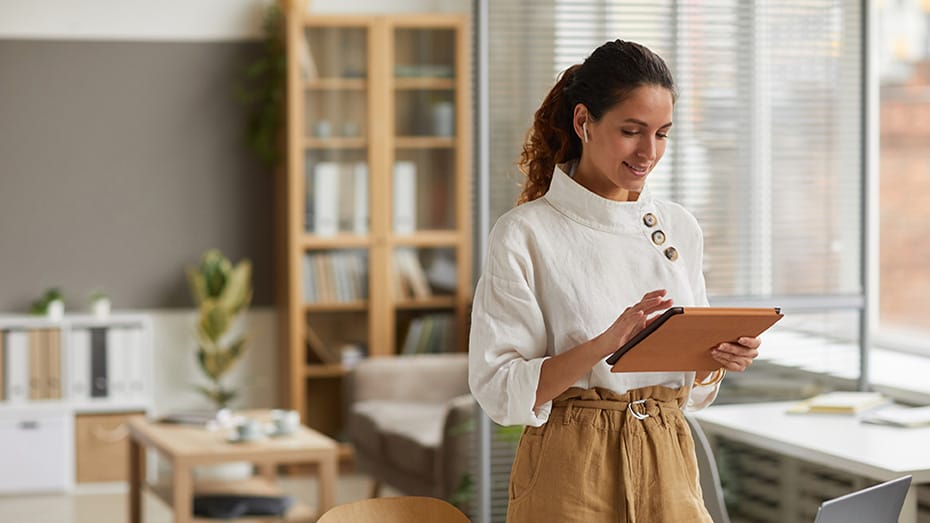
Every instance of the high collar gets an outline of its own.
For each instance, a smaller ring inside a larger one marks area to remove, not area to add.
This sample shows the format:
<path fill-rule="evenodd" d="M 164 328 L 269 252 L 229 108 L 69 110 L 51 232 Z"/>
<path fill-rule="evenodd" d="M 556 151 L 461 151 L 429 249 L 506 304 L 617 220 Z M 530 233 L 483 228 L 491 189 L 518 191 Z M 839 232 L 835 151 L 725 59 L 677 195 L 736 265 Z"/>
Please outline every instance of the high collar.
<path fill-rule="evenodd" d="M 563 214 L 575 221 L 595 229 L 613 232 L 634 232 L 642 230 L 643 216 L 649 212 L 654 212 L 654 206 L 648 187 L 644 187 L 637 201 L 623 202 L 603 198 L 575 181 L 564 169 L 570 169 L 572 165 L 562 165 L 555 168 L 550 186 L 544 198 Z"/>

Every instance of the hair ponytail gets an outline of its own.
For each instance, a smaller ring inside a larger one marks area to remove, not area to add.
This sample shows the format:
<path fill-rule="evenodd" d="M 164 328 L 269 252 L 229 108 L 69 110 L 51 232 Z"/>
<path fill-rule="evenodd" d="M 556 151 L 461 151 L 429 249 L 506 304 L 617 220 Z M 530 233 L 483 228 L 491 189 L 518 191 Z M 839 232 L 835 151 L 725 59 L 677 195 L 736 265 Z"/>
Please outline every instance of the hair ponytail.
<path fill-rule="evenodd" d="M 569 159 L 580 157 L 581 151 L 581 144 L 573 129 L 572 121 L 573 107 L 566 92 L 577 72 L 581 68 L 581 64 L 576 64 L 565 70 L 535 113 L 533 125 L 529 132 L 518 164 L 521 171 L 527 176 L 522 192 L 517 200 L 517 205 L 534 200 L 544 195 L 549 187 L 555 166 Z"/>
<path fill-rule="evenodd" d="M 611 108 L 625 99 L 635 89 L 644 85 L 655 85 L 668 89 L 674 102 L 676 95 L 674 81 L 665 61 L 647 48 L 634 42 L 616 40 L 605 43 L 593 51 L 583 64 L 573 65 L 564 71 L 537 111 L 518 163 L 520 169 L 526 176 L 522 192 L 516 201 L 517 205 L 537 199 L 548 191 L 556 165 L 580 158 L 583 144 L 574 130 L 573 119 L 574 108 L 578 104 L 584 104 L 591 119 L 598 120 Z"/>

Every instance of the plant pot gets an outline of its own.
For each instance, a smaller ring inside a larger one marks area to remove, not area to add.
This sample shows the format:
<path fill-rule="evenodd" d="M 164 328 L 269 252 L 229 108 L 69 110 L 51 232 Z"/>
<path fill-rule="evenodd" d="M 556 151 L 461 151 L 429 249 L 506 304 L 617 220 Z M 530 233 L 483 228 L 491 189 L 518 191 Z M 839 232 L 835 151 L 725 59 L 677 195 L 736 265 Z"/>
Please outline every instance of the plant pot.
<path fill-rule="evenodd" d="M 109 299 L 97 299 L 92 302 L 92 310 L 94 317 L 101 319 L 109 316 L 111 309 L 111 303 Z"/>
<path fill-rule="evenodd" d="M 62 319 L 64 315 L 64 302 L 59 299 L 50 301 L 47 305 L 46 311 L 46 315 L 50 320 L 58 321 Z"/>

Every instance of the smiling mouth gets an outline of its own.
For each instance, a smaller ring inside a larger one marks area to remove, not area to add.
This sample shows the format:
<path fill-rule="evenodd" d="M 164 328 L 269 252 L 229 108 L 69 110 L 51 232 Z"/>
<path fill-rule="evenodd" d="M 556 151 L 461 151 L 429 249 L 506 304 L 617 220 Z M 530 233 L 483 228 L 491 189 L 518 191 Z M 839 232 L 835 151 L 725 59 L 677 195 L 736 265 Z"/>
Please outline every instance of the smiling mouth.
<path fill-rule="evenodd" d="M 640 166 L 635 166 L 627 162 L 623 162 L 624 165 L 632 171 L 635 175 L 640 176 L 645 176 L 648 172 L 648 165 Z"/>

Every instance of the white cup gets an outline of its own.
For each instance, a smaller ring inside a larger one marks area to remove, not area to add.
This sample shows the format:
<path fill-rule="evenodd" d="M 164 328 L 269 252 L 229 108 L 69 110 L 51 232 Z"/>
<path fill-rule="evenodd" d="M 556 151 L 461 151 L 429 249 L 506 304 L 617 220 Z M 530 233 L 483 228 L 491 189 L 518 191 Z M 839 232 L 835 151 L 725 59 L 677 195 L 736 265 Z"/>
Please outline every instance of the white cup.
<path fill-rule="evenodd" d="M 300 425 L 300 417 L 298 412 L 294 410 L 284 410 L 276 409 L 271 411 L 271 417 L 275 432 L 278 434 L 289 434 L 295 432 Z"/>
<path fill-rule="evenodd" d="M 249 418 L 244 420 L 236 426 L 237 435 L 240 440 L 246 440 L 257 439 L 263 435 L 261 424 L 257 420 Z"/>

